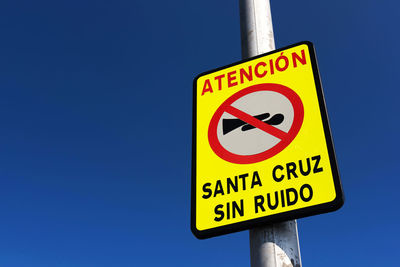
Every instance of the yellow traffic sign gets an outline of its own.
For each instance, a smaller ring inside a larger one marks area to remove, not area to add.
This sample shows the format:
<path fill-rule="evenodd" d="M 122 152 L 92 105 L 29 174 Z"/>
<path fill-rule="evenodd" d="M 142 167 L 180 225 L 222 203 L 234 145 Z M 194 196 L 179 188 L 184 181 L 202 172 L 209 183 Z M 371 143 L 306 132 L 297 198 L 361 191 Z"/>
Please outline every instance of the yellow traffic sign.
<path fill-rule="evenodd" d="M 343 197 L 316 59 L 313 45 L 309 42 L 303 42 L 201 74 L 194 79 L 194 96 L 191 229 L 197 238 L 205 238 L 251 228 L 265 224 L 318 214 L 335 210 L 343 205 Z"/>

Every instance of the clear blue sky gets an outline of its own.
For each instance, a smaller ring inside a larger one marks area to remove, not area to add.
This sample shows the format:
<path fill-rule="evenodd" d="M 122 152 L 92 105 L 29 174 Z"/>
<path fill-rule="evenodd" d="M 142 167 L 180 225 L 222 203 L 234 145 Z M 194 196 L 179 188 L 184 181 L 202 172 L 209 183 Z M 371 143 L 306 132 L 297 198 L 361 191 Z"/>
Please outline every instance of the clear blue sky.
<path fill-rule="evenodd" d="M 249 247 L 247 231 L 199 241 L 190 232 L 190 186 L 192 79 L 199 73 L 241 60 L 238 2 L 207 0 L 199 1 L 74 1 L 3 1 L 0 6 L 0 266 L 38 266 L 42 267 L 101 266 L 249 266 Z M 277 49 L 306 39 L 315 43 L 346 201 L 342 209 L 336 212 L 298 220 L 303 266 L 398 266 L 398 261 L 394 253 L 398 246 L 399 198 L 399 86 L 400 38 L 398 34 L 399 4 L 395 1 L 271 1 Z"/>

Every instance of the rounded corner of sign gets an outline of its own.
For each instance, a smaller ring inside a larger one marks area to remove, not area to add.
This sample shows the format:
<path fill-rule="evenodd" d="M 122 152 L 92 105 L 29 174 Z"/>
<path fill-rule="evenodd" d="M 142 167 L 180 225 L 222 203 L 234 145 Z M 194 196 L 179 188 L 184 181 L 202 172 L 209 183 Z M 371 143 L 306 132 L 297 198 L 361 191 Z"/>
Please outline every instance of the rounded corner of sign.
<path fill-rule="evenodd" d="M 338 192 L 336 195 L 335 199 L 331 202 L 329 203 L 331 208 L 330 210 L 332 211 L 336 211 L 340 209 L 344 204 L 344 198 L 342 192 Z"/>
<path fill-rule="evenodd" d="M 342 193 L 338 194 L 335 200 L 337 209 L 339 209 L 344 205 L 345 199 L 343 193 L 341 192 Z"/>
<path fill-rule="evenodd" d="M 204 231 L 200 230 L 196 227 L 196 225 L 195 221 L 192 221 L 191 226 L 191 230 L 194 236 L 198 239 L 204 239 L 208 237 L 204 235 Z"/>
<path fill-rule="evenodd" d="M 205 74 L 203 73 L 199 73 L 201 74 L 197 74 L 193 79 L 193 83 L 196 84 L 198 79 Z"/>
<path fill-rule="evenodd" d="M 306 45 L 310 48 L 313 48 L 314 46 L 313 42 L 312 42 L 308 40 L 306 40 L 299 42 L 298 45 Z"/>

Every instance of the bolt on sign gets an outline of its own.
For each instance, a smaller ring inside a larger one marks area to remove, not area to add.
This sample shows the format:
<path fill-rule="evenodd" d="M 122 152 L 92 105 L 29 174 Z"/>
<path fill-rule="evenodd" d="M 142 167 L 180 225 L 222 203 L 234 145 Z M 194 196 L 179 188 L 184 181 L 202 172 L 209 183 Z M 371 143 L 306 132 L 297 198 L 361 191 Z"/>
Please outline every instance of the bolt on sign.
<path fill-rule="evenodd" d="M 197 238 L 206 238 L 277 222 L 333 211 L 341 207 L 343 203 L 343 197 L 321 84 L 313 44 L 309 42 L 304 42 L 197 75 L 194 81 L 192 188 L 191 229 Z"/>

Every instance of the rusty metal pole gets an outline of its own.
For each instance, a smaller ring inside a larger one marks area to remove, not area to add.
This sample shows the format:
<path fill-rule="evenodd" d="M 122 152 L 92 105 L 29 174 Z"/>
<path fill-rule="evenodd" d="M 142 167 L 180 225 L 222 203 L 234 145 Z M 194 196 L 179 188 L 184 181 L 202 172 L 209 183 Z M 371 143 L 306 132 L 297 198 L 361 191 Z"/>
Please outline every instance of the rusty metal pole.
<path fill-rule="evenodd" d="M 294 220 L 281 223 L 278 223 L 250 230 L 250 253 L 251 267 L 301 267 L 301 262 L 298 238 L 297 226 L 297 222 Z M 240 12 L 241 41 L 242 43 L 242 58 L 244 59 L 274 50 L 275 46 L 270 6 L 269 0 L 239 0 Z"/>

